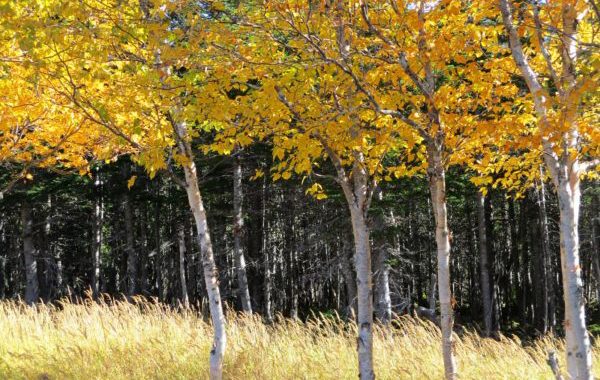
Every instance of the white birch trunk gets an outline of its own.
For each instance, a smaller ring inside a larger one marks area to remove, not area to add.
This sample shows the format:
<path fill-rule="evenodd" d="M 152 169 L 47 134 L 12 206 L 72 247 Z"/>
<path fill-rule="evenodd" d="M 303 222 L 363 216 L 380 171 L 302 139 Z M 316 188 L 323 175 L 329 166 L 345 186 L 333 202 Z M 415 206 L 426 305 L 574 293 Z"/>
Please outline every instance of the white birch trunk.
<path fill-rule="evenodd" d="M 373 366 L 373 336 L 372 332 L 373 318 L 373 301 L 371 259 L 369 232 L 364 214 L 362 210 L 352 204 L 350 208 L 354 240 L 355 252 L 355 263 L 357 278 L 357 316 L 358 336 L 357 343 L 359 363 L 359 378 L 362 380 L 371 380 L 375 378 Z"/>
<path fill-rule="evenodd" d="M 542 296 L 543 300 L 543 324 L 542 333 L 546 334 L 548 330 L 552 326 L 551 321 L 551 299 L 554 295 L 553 282 L 551 279 L 550 271 L 551 265 L 550 256 L 549 239 L 547 215 L 545 197 L 545 185 L 543 179 L 543 169 L 540 167 L 541 178 L 540 187 L 536 192 L 539 209 L 539 226 L 541 237 L 542 271 L 543 281 L 543 292 Z"/>
<path fill-rule="evenodd" d="M 364 164 L 364 158 L 362 154 L 354 151 L 354 160 L 351 181 L 344 173 L 339 158 L 335 160 L 338 173 L 350 211 L 354 238 L 355 254 L 354 258 L 357 280 L 357 319 L 358 335 L 357 344 L 359 364 L 359 379 L 364 380 L 375 380 L 373 361 L 373 295 L 372 272 L 372 263 L 369 228 L 367 222 L 367 216 L 369 204 L 369 195 L 374 189 L 374 183 L 369 190 L 369 177 Z"/>
<path fill-rule="evenodd" d="M 193 214 L 197 229 L 198 237 L 198 242 L 202 257 L 202 262 L 204 278 L 209 300 L 209 307 L 214 330 L 214 335 L 213 346 L 210 353 L 210 380 L 218 380 L 222 379 L 222 371 L 223 359 L 226 343 L 225 320 L 220 293 L 218 278 L 218 274 L 211 242 L 206 214 L 198 184 L 195 163 L 191 161 L 184 168 L 187 186 L 186 190 L 190 207 Z"/>
<path fill-rule="evenodd" d="M 245 259 L 242 244 L 242 240 L 244 224 L 243 213 L 243 200 L 242 177 L 242 165 L 239 157 L 234 157 L 233 180 L 233 184 L 234 226 L 233 230 L 234 244 L 234 253 L 236 265 L 236 272 L 238 287 L 238 293 L 243 312 L 252 314 L 252 309 L 247 276 Z"/>
<path fill-rule="evenodd" d="M 513 21 L 512 9 L 508 0 L 499 0 L 504 25 L 509 37 L 511 51 L 515 62 L 522 74 L 533 97 L 535 110 L 542 135 L 542 144 L 545 162 L 557 192 L 560 214 L 560 250 L 565 309 L 565 331 L 566 339 L 567 371 L 571 379 L 592 379 L 592 363 L 590 343 L 586 327 L 583 288 L 579 255 L 579 244 L 578 227 L 580 200 L 580 190 L 579 177 L 581 173 L 578 160 L 579 137 L 576 121 L 577 105 L 572 94 L 578 85 L 576 73 L 576 66 L 578 45 L 577 24 L 577 12 L 572 2 L 562 2 L 562 28 L 559 32 L 561 42 L 561 60 L 562 72 L 560 76 L 554 75 L 561 105 L 559 119 L 567 127 L 558 143 L 553 142 L 550 137 L 554 129 L 548 117 L 548 95 L 539 82 L 537 73 L 533 70 L 525 54 Z M 553 63 L 548 61 L 549 70 L 554 74 Z"/>
<path fill-rule="evenodd" d="M 178 238 L 179 262 L 179 273 L 181 289 L 181 301 L 185 309 L 189 309 L 189 299 L 187 282 L 186 275 L 186 267 L 185 262 L 186 250 L 184 230 L 184 225 L 182 224 L 178 226 L 178 232 L 177 230 Z"/>
<path fill-rule="evenodd" d="M 223 376 L 223 358 L 227 344 L 227 337 L 225 329 L 225 318 L 219 285 L 219 274 L 212 247 L 206 214 L 198 180 L 198 175 L 194 161 L 194 154 L 190 143 L 186 123 L 178 122 L 171 117 L 170 119 L 177 142 L 178 151 L 185 156 L 186 160 L 182 164 L 185 175 L 185 190 L 187 194 L 188 201 L 196 226 L 204 276 L 204 281 L 208 295 L 208 303 L 214 331 L 213 344 L 209 359 L 210 363 L 209 376 L 210 380 L 221 380 Z"/>
<path fill-rule="evenodd" d="M 95 200 L 93 221 L 92 252 L 92 294 L 94 298 L 97 298 L 100 292 L 101 262 L 102 234 L 103 217 L 102 202 L 100 194 L 101 180 L 100 175 L 97 171 L 95 174 L 94 188 Z"/>
<path fill-rule="evenodd" d="M 560 218 L 560 250 L 565 306 L 565 319 L 564 324 L 566 339 L 567 369 L 570 379 L 589 379 L 593 378 L 591 371 L 592 357 L 590 341 L 586 327 L 585 312 L 585 306 L 583 294 L 583 285 L 579 255 L 579 241 L 578 228 L 580 195 L 579 181 L 575 178 L 576 182 L 573 187 L 565 177 L 564 179 L 559 179 L 558 191 Z"/>
<path fill-rule="evenodd" d="M 262 245 L 264 278 L 263 285 L 264 313 L 265 320 L 269 323 L 273 322 L 271 291 L 272 292 L 271 252 L 269 252 L 268 235 L 264 231 L 270 230 L 269 223 L 267 220 L 267 214 L 268 190 L 266 177 L 263 177 L 262 190 L 261 228 L 263 232 L 261 245 Z"/>
<path fill-rule="evenodd" d="M 450 277 L 450 242 L 447 218 L 447 211 L 445 189 L 445 171 L 442 160 L 441 148 L 429 147 L 428 152 L 429 169 L 428 167 L 429 184 L 436 227 L 435 236 L 437 247 L 437 265 L 438 289 L 440 308 L 440 324 L 442 335 L 442 349 L 445 372 L 445 379 L 457 379 L 457 372 L 454 354 L 454 340 L 452 335 L 453 329 L 453 313 Z"/>
<path fill-rule="evenodd" d="M 223 358 L 226 346 L 225 320 L 219 286 L 218 273 L 211 242 L 207 218 L 198 182 L 196 165 L 193 160 L 194 156 L 188 140 L 188 134 L 185 124 L 173 122 L 180 152 L 185 155 L 187 161 L 183 165 L 188 202 L 194 218 L 197 230 L 198 243 L 200 248 L 204 278 L 209 300 L 209 308 L 214 330 L 213 344 L 210 354 L 210 367 L 209 376 L 211 380 L 222 380 Z"/>
<path fill-rule="evenodd" d="M 380 247 L 374 258 L 373 272 L 375 273 L 375 284 L 376 302 L 375 312 L 379 321 L 383 324 L 387 325 L 391 322 L 392 314 L 391 297 L 390 293 L 389 280 L 390 265 L 387 263 L 389 247 L 385 246 L 384 247 Z"/>
<path fill-rule="evenodd" d="M 325 141 L 320 139 L 336 170 L 338 181 L 343 191 L 350 211 L 354 241 L 354 258 L 357 286 L 357 322 L 358 332 L 357 345 L 359 368 L 359 379 L 364 380 L 375 380 L 373 361 L 373 296 L 372 273 L 371 252 L 369 230 L 367 223 L 367 219 L 370 197 L 376 183 L 369 183 L 369 176 L 364 166 L 364 156 L 359 152 L 354 152 L 354 160 L 351 178 L 347 175 L 340 159 Z"/>

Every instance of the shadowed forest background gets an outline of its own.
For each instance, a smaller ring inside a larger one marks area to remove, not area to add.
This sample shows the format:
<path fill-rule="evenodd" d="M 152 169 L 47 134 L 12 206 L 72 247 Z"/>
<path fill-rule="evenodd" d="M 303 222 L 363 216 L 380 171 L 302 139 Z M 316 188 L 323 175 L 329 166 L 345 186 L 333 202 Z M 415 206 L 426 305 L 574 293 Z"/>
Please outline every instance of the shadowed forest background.
<path fill-rule="evenodd" d="M 140 295 L 173 305 L 207 305 L 192 217 L 186 206 L 185 193 L 160 175 L 152 179 L 125 158 L 114 164 L 96 166 L 91 176 L 60 176 L 44 171 L 35 172 L 36 183 L 25 183 L 1 201 L 0 247 L 0 295 L 6 299 L 24 298 L 27 288 L 23 250 L 23 239 L 31 240 L 37 285 L 30 284 L 34 299 L 52 302 L 66 296 L 76 301 L 93 295 L 94 281 L 98 284 L 97 291 L 116 297 Z M 223 301 L 241 311 L 234 253 L 233 168 L 238 159 L 243 168 L 243 229 L 240 233 L 245 258 L 252 309 L 269 322 L 276 314 L 304 319 L 318 312 L 349 317 L 356 295 L 349 215 L 335 184 L 327 188 L 329 199 L 317 200 L 305 192 L 298 180 L 272 182 L 264 178 L 250 179 L 256 171 L 270 166 L 271 148 L 266 144 L 237 154 L 237 159 L 210 156 L 198 162 L 220 276 Z M 483 330 L 481 282 L 481 233 L 485 234 L 490 280 L 493 290 L 493 330 L 516 334 L 527 340 L 551 330 L 560 333 L 563 310 L 558 251 L 557 210 L 554 192 L 532 189 L 516 201 L 501 190 L 491 190 L 482 208 L 477 191 L 463 172 L 453 170 L 448 177 L 448 197 L 452 243 L 452 286 L 457 324 Z M 374 199 L 370 227 L 372 232 L 375 309 L 379 319 L 388 321 L 391 313 L 399 315 L 416 312 L 428 317 L 427 309 L 435 308 L 435 246 L 427 183 L 423 177 L 382 184 L 380 196 Z M 586 300 L 592 332 L 598 319 L 598 278 L 600 267 L 600 189 L 596 182 L 582 184 L 581 251 Z M 132 175 L 138 176 L 130 190 L 126 184 Z M 544 239 L 543 230 L 548 229 L 548 240 Z"/>

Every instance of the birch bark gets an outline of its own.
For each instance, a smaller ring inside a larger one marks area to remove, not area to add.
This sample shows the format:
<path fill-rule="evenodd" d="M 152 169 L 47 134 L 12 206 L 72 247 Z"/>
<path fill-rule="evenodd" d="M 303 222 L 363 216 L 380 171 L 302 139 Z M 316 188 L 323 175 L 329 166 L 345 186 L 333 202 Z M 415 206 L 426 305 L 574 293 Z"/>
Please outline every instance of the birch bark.
<path fill-rule="evenodd" d="M 564 294 L 565 314 L 564 324 L 566 339 L 567 371 L 571 379 L 592 379 L 592 359 L 590 342 L 586 327 L 582 276 L 580 263 L 578 226 L 580 201 L 581 195 L 579 178 L 582 172 L 578 158 L 579 138 L 576 121 L 577 106 L 573 93 L 578 85 L 576 77 L 576 64 L 578 51 L 577 20 L 577 13 L 572 2 L 562 2 L 562 29 L 559 34 L 561 41 L 561 60 L 562 71 L 560 78 L 553 74 L 558 90 L 558 99 L 561 104 L 561 120 L 567 129 L 560 137 L 559 143 L 555 143 L 550 139 L 553 129 L 548 117 L 549 96 L 538 80 L 538 75 L 531 66 L 525 54 L 515 26 L 510 2 L 506 0 L 498 0 L 505 29 L 508 35 L 513 58 L 524 79 L 533 97 L 535 110 L 542 135 L 542 145 L 545 163 L 557 193 L 560 213 L 559 231 L 560 235 L 560 252 Z M 551 74 L 557 73 L 549 60 L 547 64 Z M 538 24 L 537 31 L 541 34 L 541 29 Z"/>
<path fill-rule="evenodd" d="M 453 315 L 452 298 L 450 282 L 450 240 L 447 217 L 447 213 L 445 181 L 445 170 L 442 158 L 442 151 L 440 147 L 432 146 L 435 144 L 430 144 L 428 148 L 428 173 L 430 190 L 435 222 L 436 226 L 435 231 L 435 236 L 437 247 L 437 255 L 438 289 L 440 308 L 440 323 L 442 334 L 442 349 L 445 372 L 445 379 L 457 379 L 457 371 L 454 353 L 454 340 L 452 335 L 454 318 Z"/>
<path fill-rule="evenodd" d="M 210 354 L 210 366 L 209 375 L 211 380 L 221 380 L 223 371 L 223 358 L 226 346 L 225 320 L 219 286 L 218 273 L 211 241 L 207 217 L 199 186 L 196 166 L 194 162 L 194 155 L 188 139 L 188 132 L 185 123 L 179 123 L 172 120 L 173 127 L 176 134 L 179 152 L 184 155 L 186 159 L 182 165 L 185 173 L 185 188 L 190 208 L 194 217 L 198 236 L 198 244 L 200 248 L 204 278 L 209 300 L 209 308 L 214 331 L 213 344 Z"/>
<path fill-rule="evenodd" d="M 236 265 L 236 272 L 238 288 L 238 294 L 243 312 L 252 314 L 251 300 L 249 291 L 245 260 L 242 243 L 244 223 L 243 214 L 243 199 L 242 176 L 242 166 L 240 156 L 234 157 L 233 180 L 233 186 L 234 224 L 233 228 L 234 246 L 234 253 Z"/>

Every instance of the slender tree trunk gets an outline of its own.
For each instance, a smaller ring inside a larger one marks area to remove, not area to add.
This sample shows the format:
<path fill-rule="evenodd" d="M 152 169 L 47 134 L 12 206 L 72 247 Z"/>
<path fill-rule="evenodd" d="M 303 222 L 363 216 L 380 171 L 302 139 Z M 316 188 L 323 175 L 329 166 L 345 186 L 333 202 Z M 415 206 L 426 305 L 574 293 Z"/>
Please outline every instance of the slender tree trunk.
<path fill-rule="evenodd" d="M 389 274 L 390 268 L 387 261 L 390 246 L 386 240 L 386 221 L 383 212 L 378 212 L 373 218 L 372 224 L 374 232 L 375 251 L 372 271 L 374 275 L 375 285 L 375 298 L 376 302 L 375 313 L 380 322 L 387 325 L 391 322 L 392 312 L 391 300 L 389 282 Z M 377 189 L 377 200 L 383 201 L 383 193 L 381 189 Z"/>
<path fill-rule="evenodd" d="M 591 209 L 593 217 L 591 222 L 592 254 L 593 265 L 596 279 L 596 287 L 597 297 L 600 301 L 600 234 L 600 195 L 593 195 Z"/>
<path fill-rule="evenodd" d="M 590 342 L 586 327 L 582 277 L 579 256 L 579 239 L 578 228 L 580 200 L 581 196 L 578 178 L 563 178 L 558 178 L 558 193 L 560 216 L 560 245 L 565 307 L 565 320 L 564 324 L 566 336 L 567 364 L 568 372 L 572 379 L 591 379 L 591 349 Z"/>
<path fill-rule="evenodd" d="M 7 236 L 8 240 L 8 245 L 6 253 L 6 259 L 9 266 L 6 293 L 9 296 L 16 297 L 20 289 L 16 286 L 18 285 L 16 280 L 21 274 L 21 270 L 20 265 L 16 264 L 17 261 L 21 261 L 20 257 L 22 253 L 20 247 L 20 243 L 19 238 L 22 238 L 22 232 L 18 233 L 14 232 L 16 227 L 11 225 L 6 227 L 11 227 L 8 232 Z M 17 252 L 14 256 L 8 254 L 11 252 Z M 13 265 L 10 265 L 11 261 Z"/>
<path fill-rule="evenodd" d="M 492 305 L 492 294 L 490 276 L 489 270 L 490 270 L 488 251 L 488 247 L 486 225 L 486 219 L 485 206 L 486 200 L 484 194 L 478 190 L 477 197 L 478 225 L 479 237 L 480 274 L 483 314 L 484 330 L 485 336 L 490 336 L 492 331 L 493 316 Z"/>
<path fill-rule="evenodd" d="M 137 292 L 137 259 L 134 244 L 133 214 L 131 206 L 131 200 L 128 192 L 126 191 L 122 196 L 122 201 L 123 205 L 126 243 L 125 252 L 126 252 L 127 276 L 127 292 L 128 296 L 134 296 Z"/>
<path fill-rule="evenodd" d="M 554 311 L 549 307 L 553 303 L 550 299 L 554 297 L 554 288 L 552 278 L 550 275 L 550 251 L 548 225 L 545 196 L 545 185 L 543 179 L 543 171 L 542 174 L 542 179 L 540 182 L 540 186 L 537 192 L 539 211 L 539 227 L 541 238 L 542 269 L 543 275 L 543 283 L 544 285 L 542 298 L 544 303 L 543 306 L 544 324 L 542 333 L 546 333 L 548 329 L 552 326 L 552 321 L 553 319 L 550 314 Z"/>
<path fill-rule="evenodd" d="M 103 211 L 101 195 L 101 182 L 100 173 L 96 170 L 94 181 L 94 208 L 92 235 L 92 294 L 94 298 L 97 298 L 100 292 L 101 266 L 102 231 L 103 221 Z"/>
<path fill-rule="evenodd" d="M 517 229 L 518 222 L 517 221 L 515 209 L 515 202 L 511 197 L 508 201 L 507 219 L 509 224 L 508 231 L 510 241 L 509 268 L 509 286 L 513 288 L 518 288 L 519 284 L 518 264 L 519 260 L 519 247 L 517 239 L 518 238 Z M 518 292 L 510 292 L 514 294 L 511 298 L 511 305 L 514 313 L 515 305 L 518 305 L 518 298 L 519 300 Z"/>
<path fill-rule="evenodd" d="M 454 355 L 454 342 L 452 334 L 453 330 L 453 311 L 450 276 L 450 239 L 447 218 L 447 214 L 445 180 L 445 171 L 442 158 L 441 148 L 429 146 L 428 157 L 429 165 L 428 172 L 430 191 L 436 226 L 435 232 L 435 236 L 437 247 L 437 258 L 438 288 L 440 307 L 440 322 L 442 334 L 442 347 L 446 379 L 456 379 L 457 375 L 456 365 Z"/>
<path fill-rule="evenodd" d="M 212 246 L 207 217 L 199 187 L 196 165 L 193 160 L 194 156 L 188 138 L 187 128 L 185 124 L 172 122 L 177 136 L 179 151 L 186 156 L 187 161 L 183 166 L 185 177 L 185 187 L 189 205 L 195 220 L 198 236 L 198 242 L 202 258 L 202 263 L 206 288 L 209 300 L 209 308 L 214 330 L 213 346 L 210 352 L 210 369 L 209 374 L 211 380 L 222 380 L 223 358 L 226 346 L 225 320 L 219 286 L 218 272 Z"/>
<path fill-rule="evenodd" d="M 474 321 L 479 316 L 478 303 L 476 295 L 476 289 L 481 288 L 476 284 L 478 283 L 476 273 L 476 265 L 473 260 L 469 260 L 468 269 L 469 267 L 469 294 L 470 316 Z M 466 200 L 465 203 L 465 211 L 467 219 L 467 244 L 469 257 L 475 257 L 476 253 L 476 234 L 472 219 L 472 210 L 470 201 Z"/>
<path fill-rule="evenodd" d="M 48 198 L 48 208 L 49 208 L 46 220 L 45 231 L 44 235 L 47 242 L 46 245 L 49 257 L 49 261 L 51 264 L 51 274 L 52 286 L 51 299 L 58 299 L 62 293 L 63 283 L 63 277 L 62 264 L 61 249 L 53 244 L 51 235 L 52 229 L 53 206 L 51 195 Z"/>
<path fill-rule="evenodd" d="M 580 39 L 578 35 L 579 14 L 573 2 L 562 2 L 561 9 L 562 28 L 559 32 L 561 55 L 560 54 L 561 71 L 560 76 L 553 74 L 560 102 L 558 120 L 569 129 L 561 133 L 559 142 L 552 141 L 548 132 L 556 130 L 548 117 L 549 105 L 555 103 L 547 99 L 548 93 L 541 84 L 536 73 L 529 63 L 513 21 L 512 9 L 509 0 L 499 0 L 504 26 L 508 34 L 512 56 L 524 79 L 532 96 L 540 130 L 544 161 L 557 191 L 560 214 L 560 251 L 564 293 L 567 371 L 572 379 L 592 379 L 592 358 L 589 337 L 586 329 L 585 312 L 579 250 L 579 239 L 578 230 L 580 199 L 580 175 L 582 174 L 578 156 L 581 140 L 577 124 L 577 100 L 580 83 L 577 70 L 577 63 Z M 538 33 L 542 32 L 538 21 Z M 552 62 L 548 60 L 548 65 L 552 68 Z M 552 69 L 551 74 L 556 72 Z"/>
<path fill-rule="evenodd" d="M 198 287 L 199 280 L 198 277 L 198 268 L 196 255 L 193 248 L 193 227 L 190 222 L 190 219 L 186 216 L 183 223 L 184 225 L 184 233 L 185 243 L 187 255 L 187 266 L 189 289 L 189 295 L 192 302 L 197 302 L 199 292 Z"/>
<path fill-rule="evenodd" d="M 186 265 L 185 261 L 186 251 L 184 229 L 183 223 L 179 223 L 177 233 L 178 241 L 179 263 L 179 274 L 181 289 L 181 301 L 184 307 L 187 309 L 189 308 L 189 299 L 187 282 L 186 275 Z"/>
<path fill-rule="evenodd" d="M 249 222 L 245 231 L 248 235 L 246 242 L 246 257 L 248 260 L 246 269 L 247 269 L 248 280 L 253 310 L 257 310 L 264 311 L 263 288 L 264 275 L 261 264 L 263 259 L 263 235 L 267 232 L 262 230 L 262 214 L 264 198 L 263 200 L 263 181 L 254 181 L 248 184 L 247 197 L 246 197 L 248 205 L 247 214 Z M 257 163 L 256 168 L 262 167 Z"/>
<path fill-rule="evenodd" d="M 154 270 L 156 291 L 159 299 L 164 301 L 164 293 L 165 285 L 163 275 L 163 269 L 164 261 L 162 249 L 161 232 L 162 213 L 161 212 L 162 206 L 160 198 L 160 184 L 157 179 L 155 182 L 155 195 L 153 236 L 155 241 L 154 244 L 155 247 Z"/>
<path fill-rule="evenodd" d="M 242 241 L 244 225 L 243 208 L 242 168 L 240 156 L 234 157 L 233 180 L 234 227 L 233 229 L 234 245 L 234 251 L 238 290 L 238 294 L 243 312 L 252 314 L 251 300 L 249 291 L 247 274 L 246 269 L 246 264 L 244 255 Z"/>
<path fill-rule="evenodd" d="M 140 209 L 140 221 L 139 225 L 140 241 L 140 253 L 138 262 L 139 272 L 139 289 L 140 293 L 146 296 L 149 294 L 149 281 L 148 276 L 149 254 L 149 247 L 150 245 L 148 241 L 147 231 L 148 227 L 148 213 L 146 203 L 142 203 Z"/>
<path fill-rule="evenodd" d="M 297 190 L 293 188 L 284 193 L 283 202 L 289 201 L 290 205 L 286 224 L 287 224 L 284 235 L 285 241 L 284 245 L 287 252 L 287 274 L 283 275 L 287 278 L 286 285 L 289 289 L 290 309 L 290 317 L 293 319 L 298 319 L 298 272 L 298 256 L 299 244 L 296 229 L 296 205 L 297 201 L 296 196 Z M 339 310 L 339 292 L 337 292 L 337 300 L 336 304 Z M 339 289 L 339 280 L 337 283 Z"/>
<path fill-rule="evenodd" d="M 186 190 L 189 202 L 196 224 L 200 249 L 202 256 L 202 263 L 206 288 L 208 293 L 210 312 L 214 330 L 214 340 L 212 349 L 210 355 L 210 376 L 211 380 L 218 380 L 222 378 L 222 371 L 223 357 L 226 345 L 225 321 L 219 288 L 218 273 L 212 248 L 212 243 L 210 238 L 207 218 L 198 184 L 195 164 L 193 161 L 184 167 L 187 185 Z"/>
<path fill-rule="evenodd" d="M 529 203 L 527 198 L 520 200 L 519 207 L 519 216 L 518 241 L 520 242 L 519 249 L 519 258 L 517 268 L 519 278 L 518 299 L 518 308 L 522 325 L 526 325 L 528 322 L 528 296 L 532 287 L 529 280 L 529 245 L 527 237 L 528 232 L 528 213 Z"/>
<path fill-rule="evenodd" d="M 0 248 L 2 248 L 0 251 L 0 299 L 4 299 L 6 296 L 6 266 L 7 258 L 9 250 L 7 238 L 7 224 L 6 215 L 0 212 Z"/>
<path fill-rule="evenodd" d="M 52 253 L 52 244 L 50 240 L 52 209 L 52 204 L 51 197 L 48 195 L 44 212 L 44 220 L 43 227 L 39 229 L 37 244 L 34 244 L 39 248 L 37 249 L 38 255 L 37 261 L 38 263 L 38 275 L 39 297 L 43 302 L 47 302 L 54 296 L 56 283 L 55 281 L 56 267 L 53 254 Z"/>
<path fill-rule="evenodd" d="M 46 302 L 56 297 L 57 292 L 57 264 L 56 259 L 53 253 L 53 245 L 51 241 L 52 213 L 53 211 L 51 195 L 47 195 L 46 206 L 44 213 L 44 219 L 43 228 L 40 228 L 38 236 L 38 260 L 38 282 L 40 299 Z"/>
<path fill-rule="evenodd" d="M 542 333 L 547 332 L 547 291 L 544 261 L 544 257 L 542 244 L 541 224 L 539 220 L 539 207 L 530 207 L 528 219 L 531 223 L 529 230 L 528 237 L 531 247 L 531 252 L 532 272 L 533 276 L 532 287 L 534 311 L 533 320 L 535 328 Z M 532 191 L 530 195 L 537 205 L 539 205 L 539 199 L 536 191 Z"/>
<path fill-rule="evenodd" d="M 376 287 L 375 285 L 377 303 L 376 312 L 377 317 L 381 323 L 388 324 L 391 322 L 392 312 L 390 291 L 389 282 L 389 276 L 390 268 L 387 262 L 388 258 L 388 247 L 384 245 L 378 247 L 377 252 L 375 256 L 373 272 L 375 273 L 375 277 Z"/>
<path fill-rule="evenodd" d="M 493 211 L 491 199 L 487 199 L 485 203 L 485 222 L 487 242 L 488 262 L 491 298 L 492 302 L 492 324 L 491 333 L 495 336 L 500 328 L 500 308 L 498 304 L 498 297 L 499 291 L 498 286 L 498 277 L 501 273 L 497 265 L 495 256 L 494 239 Z"/>
<path fill-rule="evenodd" d="M 373 315 L 373 305 L 371 256 L 369 234 L 365 216 L 361 207 L 350 206 L 354 238 L 355 254 L 354 260 L 356 268 L 357 280 L 357 309 L 358 307 L 357 324 L 359 329 L 358 344 L 359 368 L 359 376 L 361 380 L 369 380 L 375 378 L 373 367 L 373 337 L 372 333 Z"/>
<path fill-rule="evenodd" d="M 269 222 L 267 219 L 267 208 L 269 195 L 269 191 L 266 176 L 263 177 L 262 192 L 262 200 L 263 198 L 261 214 L 262 244 L 264 281 L 263 286 L 264 315 L 267 322 L 269 323 L 273 322 L 271 291 L 272 293 L 272 273 L 271 266 L 272 256 L 268 246 L 268 234 L 264 232 L 269 228 Z"/>
<path fill-rule="evenodd" d="M 352 175 L 348 176 L 339 157 L 319 135 L 320 139 L 336 170 L 339 182 L 342 188 L 350 212 L 354 242 L 354 259 L 357 283 L 357 319 L 358 335 L 357 344 L 359 371 L 359 379 L 364 380 L 374 380 L 375 376 L 373 364 L 373 294 L 371 253 L 369 229 L 367 223 L 367 217 L 370 201 L 370 197 L 377 183 L 369 180 L 369 175 L 365 168 L 364 158 L 360 152 L 354 152 L 354 159 L 352 171 Z"/>
<path fill-rule="evenodd" d="M 31 205 L 28 201 L 24 200 L 21 206 L 21 213 L 22 233 L 26 280 L 25 301 L 27 304 L 31 305 L 38 301 L 39 295 L 38 277 L 37 254 L 34 246 L 33 231 L 33 222 L 32 209 Z"/>
<path fill-rule="evenodd" d="M 355 318 L 357 310 L 357 282 L 355 273 L 351 265 L 352 259 L 351 251 L 347 249 L 346 244 L 341 244 L 343 251 L 341 254 L 341 260 L 340 265 L 345 284 L 346 294 L 346 317 L 351 318 Z"/>
<path fill-rule="evenodd" d="M 428 294 L 428 300 L 429 310 L 433 313 L 434 317 L 436 312 L 437 298 L 437 278 L 435 274 L 436 273 L 432 273 Z"/>

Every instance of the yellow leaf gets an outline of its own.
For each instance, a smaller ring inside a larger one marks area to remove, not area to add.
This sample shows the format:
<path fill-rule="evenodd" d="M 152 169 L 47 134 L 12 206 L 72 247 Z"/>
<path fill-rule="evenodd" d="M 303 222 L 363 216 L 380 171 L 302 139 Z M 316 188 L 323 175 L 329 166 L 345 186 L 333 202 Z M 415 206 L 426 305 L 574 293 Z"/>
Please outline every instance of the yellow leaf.
<path fill-rule="evenodd" d="M 254 181 L 264 176 L 264 171 L 261 169 L 256 169 L 254 174 L 250 179 Z"/>
<path fill-rule="evenodd" d="M 135 182 L 137 178 L 137 177 L 138 176 L 134 175 L 128 180 L 127 185 L 128 189 L 131 189 L 135 183 Z"/>

